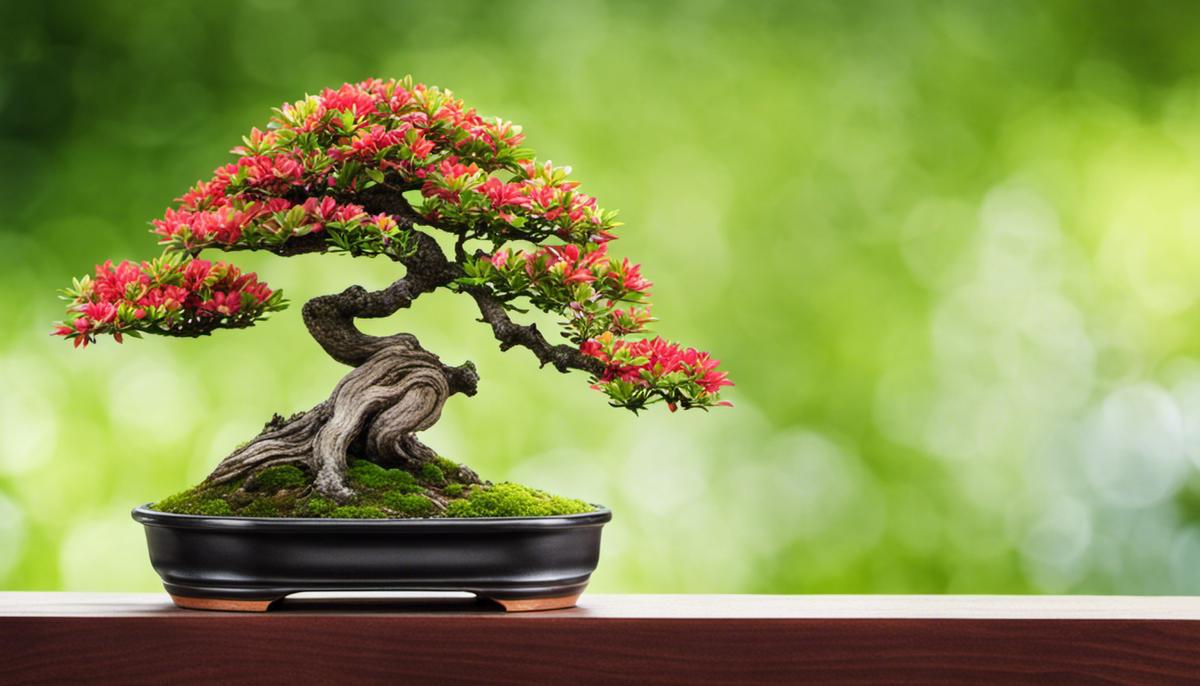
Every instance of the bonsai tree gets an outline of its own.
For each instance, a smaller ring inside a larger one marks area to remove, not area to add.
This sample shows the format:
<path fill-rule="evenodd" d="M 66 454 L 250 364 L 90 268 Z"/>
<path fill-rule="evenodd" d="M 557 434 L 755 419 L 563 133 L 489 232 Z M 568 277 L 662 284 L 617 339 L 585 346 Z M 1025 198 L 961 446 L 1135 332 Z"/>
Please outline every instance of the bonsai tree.
<path fill-rule="evenodd" d="M 441 458 L 415 436 L 435 423 L 450 395 L 475 395 L 478 378 L 474 364 L 447 365 L 409 333 L 369 336 L 356 328 L 356 319 L 388 317 L 434 290 L 447 289 L 472 299 L 503 350 L 522 348 L 558 372 L 582 371 L 613 406 L 637 411 L 660 401 L 673 410 L 720 406 L 719 390 L 730 383 L 710 355 L 656 338 L 629 339 L 650 325 L 649 286 L 638 265 L 608 254 L 618 221 L 569 179 L 569 168 L 536 161 L 515 124 L 483 118 L 448 91 L 404 79 L 346 84 L 277 108 L 265 131 L 254 128 L 232 152 L 238 157 L 186 192 L 152 224 L 164 254 L 147 262 L 104 262 L 64 291 L 68 314 L 53 332 L 84 348 L 101 337 L 204 336 L 217 330 L 249 327 L 287 306 L 282 294 L 232 264 L 200 257 L 207 252 L 266 251 L 283 257 L 309 253 L 341 253 L 356 257 L 385 257 L 404 266 L 403 276 L 379 291 L 356 286 L 306 302 L 301 311 L 308 331 L 331 358 L 353 368 L 321 404 L 285 419 L 276 415 L 261 432 L 222 461 L 200 487 L 224 495 L 273 481 L 309 489 L 315 515 L 355 502 L 362 490 L 407 471 L 408 493 L 428 500 L 419 507 L 394 506 L 343 511 L 364 516 L 471 513 L 470 507 L 446 507 L 465 490 L 482 493 L 488 489 L 471 470 Z M 517 323 L 511 316 L 530 306 L 562 316 L 562 342 L 551 343 L 535 325 Z"/>

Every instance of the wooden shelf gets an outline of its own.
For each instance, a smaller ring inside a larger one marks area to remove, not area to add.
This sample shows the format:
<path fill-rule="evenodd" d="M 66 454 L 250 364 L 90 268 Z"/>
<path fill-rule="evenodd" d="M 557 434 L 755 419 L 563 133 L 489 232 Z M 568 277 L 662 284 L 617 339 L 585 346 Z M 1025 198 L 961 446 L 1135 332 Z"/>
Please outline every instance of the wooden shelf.
<path fill-rule="evenodd" d="M 154 684 L 285 684 L 336 683 L 578 684 L 919 683 L 923 684 L 1048 683 L 1164 684 L 1200 682 L 1200 597 L 867 596 L 653 596 L 585 594 L 578 609 L 507 615 L 465 599 L 409 601 L 287 599 L 266 615 L 181 611 L 159 594 L 0 593 L 0 684 L 87 683 Z"/>

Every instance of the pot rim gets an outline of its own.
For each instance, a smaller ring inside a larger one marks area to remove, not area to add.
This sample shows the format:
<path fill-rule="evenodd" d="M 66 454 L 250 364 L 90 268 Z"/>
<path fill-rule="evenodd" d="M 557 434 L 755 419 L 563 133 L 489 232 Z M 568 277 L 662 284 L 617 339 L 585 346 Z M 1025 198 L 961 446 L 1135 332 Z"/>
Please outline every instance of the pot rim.
<path fill-rule="evenodd" d="M 253 517 L 196 515 L 160 512 L 150 509 L 151 503 L 146 503 L 131 510 L 133 519 L 144 525 L 185 529 L 236 531 L 285 531 L 289 532 L 340 531 L 381 531 L 414 533 L 465 532 L 568 528 L 601 526 L 612 519 L 612 511 L 599 505 L 593 512 L 553 516 L 517 517 L 342 519 L 279 517 Z"/>

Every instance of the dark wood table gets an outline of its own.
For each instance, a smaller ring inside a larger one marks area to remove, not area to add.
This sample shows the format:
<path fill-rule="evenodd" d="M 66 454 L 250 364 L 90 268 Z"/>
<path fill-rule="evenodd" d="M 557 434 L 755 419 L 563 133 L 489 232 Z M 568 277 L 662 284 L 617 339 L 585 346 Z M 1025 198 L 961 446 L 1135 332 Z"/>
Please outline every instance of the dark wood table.
<path fill-rule="evenodd" d="M 159 594 L 0 593 L 0 684 L 290 684 L 652 684 L 992 684 L 1200 684 L 1200 598 L 1173 597 L 585 595 L 577 609 L 506 615 L 465 599 L 417 600 L 287 599 L 266 615 L 179 610 Z"/>

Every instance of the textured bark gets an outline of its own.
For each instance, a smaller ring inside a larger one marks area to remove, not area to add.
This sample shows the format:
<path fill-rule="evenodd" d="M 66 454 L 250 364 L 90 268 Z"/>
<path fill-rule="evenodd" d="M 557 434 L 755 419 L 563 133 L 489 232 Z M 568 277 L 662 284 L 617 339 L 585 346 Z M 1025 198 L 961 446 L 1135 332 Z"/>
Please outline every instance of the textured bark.
<path fill-rule="evenodd" d="M 329 398 L 307 411 L 286 419 L 275 417 L 256 438 L 223 460 L 207 479 L 212 484 L 227 483 L 277 464 L 304 464 L 315 476 L 314 489 L 342 503 L 354 495 L 345 480 L 348 457 L 352 454 L 378 463 L 414 469 L 438 455 L 413 435 L 435 424 L 448 397 L 456 394 L 475 395 L 478 376 L 472 363 L 448 367 L 405 332 L 383 337 L 368 335 L 356 328 L 356 318 L 384 318 L 410 306 L 421 295 L 452 284 L 462 275 L 463 245 L 470 235 L 466 228 L 438 226 L 458 235 L 454 261 L 449 260 L 432 237 L 414 228 L 417 222 L 429 223 L 417 215 L 402 195 L 404 187 L 380 185 L 340 200 L 357 202 L 372 213 L 387 212 L 413 234 L 412 252 L 395 258 L 406 267 L 406 276 L 375 292 L 355 285 L 341 292 L 311 299 L 301 310 L 309 333 L 335 361 L 354 367 L 337 385 Z M 550 345 L 534 325 L 518 325 L 509 318 L 504 304 L 484 289 L 468 289 L 504 350 L 517 346 L 529 348 L 543 365 L 550 364 L 563 373 L 575 368 L 597 374 L 603 371 L 601 363 L 568 345 Z M 324 240 L 310 235 L 291 240 L 271 250 L 282 257 L 328 250 Z M 464 466 L 456 477 L 458 481 L 477 482 L 478 477 Z"/>
<path fill-rule="evenodd" d="M 449 387 L 439 361 L 431 354 L 398 345 L 381 350 L 344 378 L 333 391 L 330 400 L 334 411 L 313 438 L 312 466 L 316 475 L 314 485 L 319 492 L 343 501 L 353 495 L 344 482 L 349 447 L 361 436 L 366 435 L 368 453 L 377 460 L 420 461 L 421 456 L 410 456 L 405 452 L 402 437 L 430 427 L 436 422 L 449 395 Z"/>
<path fill-rule="evenodd" d="M 332 413 L 329 401 L 324 401 L 306 412 L 294 416 L 288 420 L 284 420 L 277 415 L 259 435 L 224 459 L 208 477 L 207 482 L 218 484 L 237 479 L 263 468 L 280 464 L 298 464 L 311 465 L 313 439 Z"/>
<path fill-rule="evenodd" d="M 314 488 L 322 494 L 343 502 L 353 495 L 344 480 L 350 450 L 371 461 L 413 468 L 437 455 L 412 435 L 435 424 L 448 397 L 454 394 L 475 395 L 478 376 L 471 362 L 455 367 L 444 365 L 436 356 L 423 349 L 413 335 L 402 333 L 389 336 L 373 336 L 362 333 L 354 323 L 357 318 L 383 318 L 411 305 L 418 296 L 450 283 L 458 273 L 432 238 L 415 231 L 417 248 L 402 260 L 408 267 L 408 274 L 382 290 L 372 292 L 355 285 L 338 294 L 317 297 L 304 304 L 303 317 L 310 334 L 334 360 L 356 367 L 338 383 L 330 397 L 310 410 L 287 420 L 273 420 L 256 439 L 227 457 L 207 479 L 212 484 L 228 482 L 275 464 L 304 464 L 315 476 Z M 472 471 L 463 469 L 459 480 L 477 480 Z"/>
<path fill-rule="evenodd" d="M 451 380 L 462 385 L 464 377 L 473 376 L 473 367 L 447 368 L 436 356 L 401 339 L 375 353 L 341 380 L 329 398 L 308 411 L 287 420 L 274 419 L 260 435 L 222 461 L 207 480 L 214 484 L 229 482 L 270 466 L 281 464 L 304 464 L 315 476 L 315 490 L 342 503 L 354 495 L 345 482 L 346 465 L 352 449 L 363 451 L 360 456 L 382 464 L 398 465 L 413 470 L 437 455 L 411 435 L 435 424 L 451 392 Z M 474 481 L 474 474 L 465 469 L 458 477 Z"/>
<path fill-rule="evenodd" d="M 468 291 L 474 298 L 480 311 L 483 321 L 490 324 L 502 350 L 507 350 L 519 346 L 529 349 L 537 358 L 543 367 L 549 363 L 559 371 L 565 373 L 573 369 L 585 371 L 597 376 L 603 373 L 604 365 L 596 358 L 585 355 L 576 348 L 565 344 L 553 345 L 548 342 L 534 324 L 520 325 L 512 321 L 502 303 L 485 290 L 476 288 Z"/>

